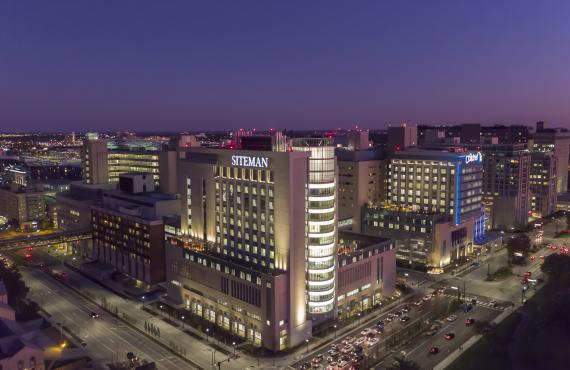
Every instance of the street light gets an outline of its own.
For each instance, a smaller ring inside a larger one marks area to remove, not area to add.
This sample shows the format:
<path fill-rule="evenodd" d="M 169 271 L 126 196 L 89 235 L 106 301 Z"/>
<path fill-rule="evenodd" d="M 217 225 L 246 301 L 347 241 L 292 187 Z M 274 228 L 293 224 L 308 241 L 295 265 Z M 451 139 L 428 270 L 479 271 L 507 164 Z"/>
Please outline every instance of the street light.
<path fill-rule="evenodd" d="M 184 329 L 184 322 L 185 316 L 183 315 L 181 316 L 182 326 L 183 331 Z"/>
<path fill-rule="evenodd" d="M 334 329 L 334 334 L 335 332 L 334 337 L 336 340 L 337 336 L 337 324 L 335 324 L 333 325 Z"/>
<path fill-rule="evenodd" d="M 236 358 L 236 342 L 234 342 L 236 341 L 232 342 L 233 350 L 233 357 Z"/>
<path fill-rule="evenodd" d="M 206 328 L 206 335 L 207 333 L 206 338 L 208 344 L 209 341 L 209 333 L 210 329 L 208 328 Z"/>
<path fill-rule="evenodd" d="M 306 339 L 305 340 L 307 347 L 306 352 L 308 355 L 309 351 L 309 340 L 308 338 Z"/>

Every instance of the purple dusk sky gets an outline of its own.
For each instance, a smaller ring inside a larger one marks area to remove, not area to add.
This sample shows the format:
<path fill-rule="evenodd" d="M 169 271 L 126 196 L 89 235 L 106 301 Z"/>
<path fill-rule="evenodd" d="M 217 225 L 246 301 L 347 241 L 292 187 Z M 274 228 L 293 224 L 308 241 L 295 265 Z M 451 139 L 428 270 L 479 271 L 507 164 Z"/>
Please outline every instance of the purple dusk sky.
<path fill-rule="evenodd" d="M 189 130 L 232 129 L 240 127 L 310 128 L 359 127 L 380 128 L 405 120 L 418 123 L 452 123 L 463 122 L 532 124 L 537 120 L 547 120 L 554 125 L 570 127 L 570 0 L 393 1 L 389 0 L 357 1 L 211 1 L 75 0 L 37 1 L 5 0 L 0 2 L 0 131 L 113 130 Z"/>

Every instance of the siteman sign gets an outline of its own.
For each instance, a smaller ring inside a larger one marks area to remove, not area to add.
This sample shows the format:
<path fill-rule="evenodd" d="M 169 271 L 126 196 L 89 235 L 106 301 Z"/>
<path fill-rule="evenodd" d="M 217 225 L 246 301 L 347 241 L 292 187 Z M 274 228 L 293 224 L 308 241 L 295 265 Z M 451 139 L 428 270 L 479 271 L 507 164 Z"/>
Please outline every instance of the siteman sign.
<path fill-rule="evenodd" d="M 470 153 L 465 156 L 465 163 L 468 164 L 472 162 L 482 162 L 482 156 L 481 152 L 476 152 L 478 153 Z"/>
<path fill-rule="evenodd" d="M 231 158 L 231 162 L 233 166 L 253 167 L 262 168 L 268 168 L 269 158 L 265 157 L 243 156 L 233 155 Z"/>

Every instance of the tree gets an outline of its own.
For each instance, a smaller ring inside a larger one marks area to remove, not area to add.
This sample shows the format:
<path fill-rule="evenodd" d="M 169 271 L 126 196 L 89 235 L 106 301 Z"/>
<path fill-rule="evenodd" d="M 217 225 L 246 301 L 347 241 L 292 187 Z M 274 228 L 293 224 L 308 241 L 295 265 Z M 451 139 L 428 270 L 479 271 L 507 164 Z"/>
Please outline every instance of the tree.
<path fill-rule="evenodd" d="M 555 287 L 564 286 L 568 286 L 570 281 L 570 256 L 561 254 L 552 254 L 546 257 L 541 267 L 542 272 L 544 272 L 548 277 L 550 282 L 554 284 Z"/>
<path fill-rule="evenodd" d="M 22 279 L 20 274 L 18 270 L 9 268 L 4 265 L 0 263 L 0 279 L 4 282 L 8 295 L 8 303 L 15 309 L 17 313 L 20 313 L 23 302 L 29 290 Z"/>
<path fill-rule="evenodd" d="M 512 236 L 508 239 L 507 244 L 507 248 L 509 255 L 509 260 L 514 262 L 515 261 L 520 261 L 524 259 L 528 252 L 530 248 L 531 243 L 530 242 L 530 238 L 524 233 L 520 233 Z"/>
<path fill-rule="evenodd" d="M 403 357 L 399 358 L 395 358 L 394 362 L 391 366 L 386 369 L 390 370 L 422 370 L 422 367 L 414 361 L 408 360 Z"/>

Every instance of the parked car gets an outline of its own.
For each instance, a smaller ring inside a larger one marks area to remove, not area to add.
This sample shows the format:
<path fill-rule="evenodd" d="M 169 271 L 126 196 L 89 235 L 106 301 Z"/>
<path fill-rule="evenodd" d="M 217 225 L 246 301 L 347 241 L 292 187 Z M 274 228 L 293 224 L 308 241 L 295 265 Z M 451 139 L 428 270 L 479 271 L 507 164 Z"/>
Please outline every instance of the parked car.
<path fill-rule="evenodd" d="M 453 315 L 448 316 L 446 319 L 446 321 L 451 322 L 453 322 L 457 320 L 457 316 L 452 314 Z"/>

